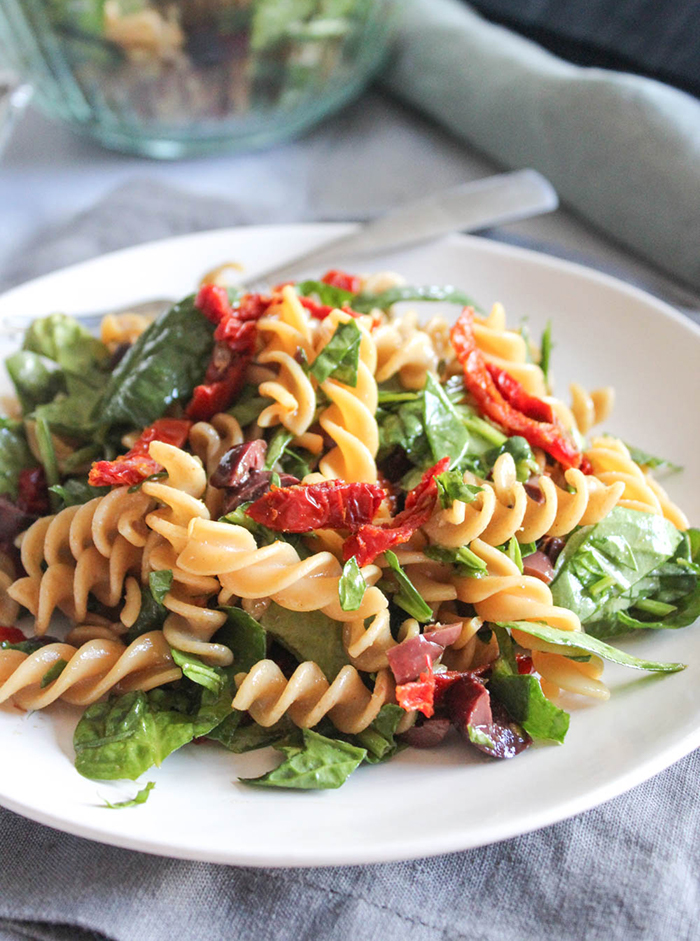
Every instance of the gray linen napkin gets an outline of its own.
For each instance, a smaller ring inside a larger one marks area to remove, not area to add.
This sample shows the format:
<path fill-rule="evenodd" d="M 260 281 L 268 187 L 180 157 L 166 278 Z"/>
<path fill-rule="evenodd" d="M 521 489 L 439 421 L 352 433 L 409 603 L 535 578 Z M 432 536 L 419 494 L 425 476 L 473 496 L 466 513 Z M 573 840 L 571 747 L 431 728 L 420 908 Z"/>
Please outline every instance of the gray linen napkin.
<path fill-rule="evenodd" d="M 157 858 L 68 836 L 0 809 L 0 941 L 100 941 L 103 937 L 120 941 L 222 941 L 234 938 L 310 941 L 372 941 L 416 941 L 476 939 L 487 941 L 540 941 L 545 937 L 594 941 L 700 937 L 700 863 L 696 851 L 700 828 L 700 814 L 696 798 L 700 751 L 632 791 L 583 815 L 525 836 L 480 849 L 407 863 L 308 870 L 242 868 Z M 122 241 L 140 242 L 163 234 L 230 224 L 238 219 L 236 207 L 193 197 L 149 180 L 118 191 L 62 229 L 45 234 L 44 250 L 31 253 L 43 271 L 122 245 Z M 31 274 L 24 251 L 23 276 Z M 420 827 L 420 820 L 406 820 L 407 827 Z M 7 277 L 17 281 L 18 268 Z"/>
<path fill-rule="evenodd" d="M 700 284 L 700 102 L 683 92 L 647 78 L 594 68 L 584 68 L 564 62 L 530 41 L 484 20 L 460 0 L 415 0 L 402 6 L 396 59 L 384 78 L 390 90 L 424 111 L 501 164 L 512 167 L 533 166 L 550 178 L 564 201 L 603 230 L 694 287 Z"/>

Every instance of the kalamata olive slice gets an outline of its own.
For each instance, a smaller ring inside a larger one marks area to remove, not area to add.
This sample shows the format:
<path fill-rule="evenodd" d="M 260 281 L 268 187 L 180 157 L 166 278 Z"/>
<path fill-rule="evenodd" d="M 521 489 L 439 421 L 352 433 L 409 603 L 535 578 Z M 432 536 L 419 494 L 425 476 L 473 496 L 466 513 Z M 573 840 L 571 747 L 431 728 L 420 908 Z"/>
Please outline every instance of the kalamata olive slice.
<path fill-rule="evenodd" d="M 551 558 L 540 550 L 539 550 L 523 558 L 523 573 L 526 575 L 536 577 L 548 584 L 553 580 L 554 574 L 554 569 Z"/>
<path fill-rule="evenodd" d="M 260 439 L 232 447 L 223 455 L 216 470 L 211 474 L 209 483 L 216 488 L 236 487 L 244 483 L 252 472 L 262 470 L 264 466 L 267 447 L 265 440 Z"/>
<path fill-rule="evenodd" d="M 419 725 L 414 726 L 400 735 L 400 740 L 411 747 L 420 748 L 429 748 L 440 744 L 446 736 L 449 730 L 451 724 L 449 718 L 431 718 Z"/>
<path fill-rule="evenodd" d="M 465 676 L 450 687 L 445 698 L 448 714 L 452 722 L 465 739 L 487 755 L 497 758 L 513 758 L 531 744 L 531 739 L 518 724 L 513 721 L 501 703 L 492 700 L 487 689 L 475 678 Z"/>

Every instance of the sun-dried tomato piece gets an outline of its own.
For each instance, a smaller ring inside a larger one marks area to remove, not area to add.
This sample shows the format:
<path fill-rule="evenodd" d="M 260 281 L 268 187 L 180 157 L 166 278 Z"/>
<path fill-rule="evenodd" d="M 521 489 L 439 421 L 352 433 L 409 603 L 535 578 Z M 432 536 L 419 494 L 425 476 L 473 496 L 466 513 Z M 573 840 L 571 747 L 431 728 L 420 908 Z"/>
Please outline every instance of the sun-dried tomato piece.
<path fill-rule="evenodd" d="M 0 626 L 0 643 L 18 644 L 23 642 L 27 639 L 21 630 L 17 628 L 9 626 Z"/>
<path fill-rule="evenodd" d="M 407 542 L 416 530 L 428 521 L 433 511 L 437 498 L 437 485 L 434 478 L 448 469 L 450 458 L 446 457 L 425 472 L 419 484 L 407 496 L 404 510 L 387 523 L 381 525 L 365 524 L 354 534 L 344 541 L 343 556 L 346 561 L 354 555 L 361 567 L 374 561 L 378 555 L 394 546 Z"/>
<path fill-rule="evenodd" d="M 551 404 L 527 393 L 520 383 L 504 369 L 492 363 L 486 363 L 487 367 L 496 387 L 506 401 L 510 403 L 517 410 L 533 420 L 551 423 L 555 421 L 555 417 Z"/>
<path fill-rule="evenodd" d="M 100 461 L 93 463 L 87 481 L 93 486 L 133 486 L 162 469 L 161 465 L 148 455 L 148 449 L 151 441 L 161 441 L 181 448 L 187 438 L 192 422 L 184 419 L 166 419 L 158 419 L 154 424 L 145 429 L 127 454 L 120 456 L 112 461 Z"/>
<path fill-rule="evenodd" d="M 216 325 L 220 323 L 223 318 L 231 315 L 232 309 L 226 289 L 222 287 L 210 284 L 205 284 L 199 290 L 195 300 L 195 305 L 209 321 Z"/>
<path fill-rule="evenodd" d="M 418 680 L 396 686 L 395 692 L 398 705 L 408 712 L 413 711 L 419 711 L 428 718 L 434 715 L 434 706 L 436 679 L 433 669 L 432 661 L 428 655 L 426 661 L 426 671 L 421 673 Z"/>
<path fill-rule="evenodd" d="M 38 516 L 46 515 L 50 510 L 50 505 L 48 489 L 45 473 L 42 467 L 22 469 L 18 477 L 18 493 L 16 504 L 19 510 L 27 515 Z"/>
<path fill-rule="evenodd" d="M 215 415 L 228 409 L 234 402 L 245 382 L 245 373 L 248 363 L 248 358 L 239 358 L 230 364 L 226 369 L 222 378 L 208 382 L 205 376 L 205 383 L 196 387 L 191 400 L 186 409 L 187 416 L 194 421 L 208 421 Z"/>
<path fill-rule="evenodd" d="M 361 289 L 362 281 L 360 277 L 337 269 L 332 269 L 325 273 L 321 279 L 322 282 L 354 294 L 359 293 Z"/>
<path fill-rule="evenodd" d="M 381 487 L 373 484 L 359 482 L 351 483 L 334 480 L 273 489 L 259 499 L 248 508 L 247 515 L 257 522 L 278 532 L 301 533 L 323 528 L 356 530 L 374 518 L 385 495 Z"/>
<path fill-rule="evenodd" d="M 451 331 L 451 341 L 456 354 L 464 369 L 465 385 L 474 398 L 481 411 L 489 418 L 501 426 L 510 435 L 521 435 L 534 447 L 540 447 L 565 468 L 582 466 L 582 456 L 555 416 L 552 422 L 536 420 L 516 408 L 500 391 L 475 340 L 473 328 L 473 309 L 465 308 Z M 512 398 L 527 395 L 524 391 L 516 392 L 517 381 L 510 377 L 508 385 L 508 396 Z M 528 396 L 530 403 L 528 407 L 532 411 L 532 397 Z"/>
<path fill-rule="evenodd" d="M 303 307 L 309 311 L 310 315 L 316 319 L 323 320 L 335 309 L 339 309 L 357 319 L 361 314 L 353 310 L 346 304 L 339 308 L 323 304 L 310 297 L 299 296 L 299 300 Z"/>

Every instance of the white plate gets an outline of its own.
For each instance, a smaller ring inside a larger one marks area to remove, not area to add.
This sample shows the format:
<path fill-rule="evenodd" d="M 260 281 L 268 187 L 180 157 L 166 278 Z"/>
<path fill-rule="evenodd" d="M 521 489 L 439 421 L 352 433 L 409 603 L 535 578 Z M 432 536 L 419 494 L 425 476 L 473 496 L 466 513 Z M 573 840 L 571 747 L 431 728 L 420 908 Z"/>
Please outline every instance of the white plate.
<path fill-rule="evenodd" d="M 73 768 L 71 738 L 77 714 L 67 707 L 27 716 L 0 710 L 0 751 L 3 755 L 0 804 L 36 820 L 81 836 L 152 853 L 223 863 L 302 866 L 398 860 L 464 849 L 518 835 L 595 806 L 655 774 L 700 744 L 700 631 L 692 628 L 625 641 L 624 646 L 640 655 L 690 663 L 683 674 L 650 677 L 630 670 L 606 668 L 613 698 L 607 703 L 576 707 L 566 745 L 534 747 L 514 761 L 494 762 L 458 744 L 430 751 L 407 750 L 387 765 L 359 769 L 339 791 L 304 793 L 250 789 L 236 782 L 237 777 L 257 774 L 273 766 L 272 751 L 237 757 L 213 745 L 187 746 L 142 778 L 158 782 L 146 805 L 117 813 L 100 808 L 100 795 L 134 795 L 136 785 L 103 785 L 81 778 Z M 574 378 L 588 386 L 615 383 L 619 402 L 610 428 L 627 440 L 693 468 L 700 465 L 697 412 L 700 395 L 700 330 L 659 301 L 614 279 L 566 262 L 475 238 L 453 237 L 439 244 L 372 261 L 367 270 L 398 269 L 413 283 L 455 283 L 486 305 L 501 299 L 514 325 L 526 315 L 535 337 L 551 317 L 556 345 L 554 363 L 560 391 Z M 203 272 L 230 258 L 242 262 L 248 271 L 350 227 L 312 225 L 225 230 L 172 239 L 120 252 L 35 280 L 0 297 L 0 316 L 98 310 L 154 296 L 179 296 L 190 292 Z M 696 523 L 700 520 L 700 492 L 689 471 L 668 481 L 669 490 Z"/>

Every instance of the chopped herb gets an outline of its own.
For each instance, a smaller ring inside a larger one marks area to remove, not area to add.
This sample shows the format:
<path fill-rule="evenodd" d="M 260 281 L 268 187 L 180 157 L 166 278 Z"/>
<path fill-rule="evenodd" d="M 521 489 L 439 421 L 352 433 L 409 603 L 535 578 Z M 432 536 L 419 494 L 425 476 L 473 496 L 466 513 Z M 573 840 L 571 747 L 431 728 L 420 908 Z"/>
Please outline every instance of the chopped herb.
<path fill-rule="evenodd" d="M 459 565 L 460 575 L 470 577 L 482 575 L 487 572 L 487 563 L 478 556 L 467 546 L 452 548 L 437 546 L 429 546 L 424 549 L 425 554 L 432 559 L 447 564 Z"/>
<path fill-rule="evenodd" d="M 544 375 L 545 383 L 549 386 L 550 378 L 551 357 L 552 349 L 552 322 L 549 320 L 543 332 L 540 344 L 540 367 Z"/>
<path fill-rule="evenodd" d="M 43 689 L 59 677 L 67 665 L 67 661 L 60 659 L 53 663 L 44 675 L 39 686 Z"/>
<path fill-rule="evenodd" d="M 411 616 L 420 622 L 425 623 L 431 621 L 433 617 L 433 611 L 416 589 L 402 568 L 394 552 L 387 550 L 384 555 L 395 576 L 399 586 L 399 590 L 393 597 L 393 601 Z"/>
<path fill-rule="evenodd" d="M 173 574 L 172 570 L 160 570 L 149 573 L 149 588 L 154 599 L 159 605 L 163 605 L 166 596 L 172 587 L 173 579 Z"/>
<path fill-rule="evenodd" d="M 355 611 L 360 607 L 367 587 L 365 580 L 355 557 L 353 556 L 345 563 L 338 585 L 339 598 L 342 611 Z"/>
<path fill-rule="evenodd" d="M 449 470 L 435 477 L 438 490 L 438 495 L 442 509 L 451 507 L 456 500 L 465 503 L 471 503 L 484 488 L 467 484 L 463 480 L 463 473 L 457 470 Z"/>
<path fill-rule="evenodd" d="M 143 804 L 146 802 L 151 792 L 155 786 L 155 782 L 150 781 L 146 784 L 144 788 L 138 791 L 134 798 L 116 803 L 111 803 L 105 799 L 104 803 L 104 807 L 111 809 L 121 809 L 138 805 Z"/>

